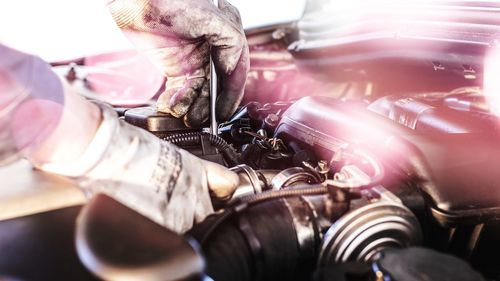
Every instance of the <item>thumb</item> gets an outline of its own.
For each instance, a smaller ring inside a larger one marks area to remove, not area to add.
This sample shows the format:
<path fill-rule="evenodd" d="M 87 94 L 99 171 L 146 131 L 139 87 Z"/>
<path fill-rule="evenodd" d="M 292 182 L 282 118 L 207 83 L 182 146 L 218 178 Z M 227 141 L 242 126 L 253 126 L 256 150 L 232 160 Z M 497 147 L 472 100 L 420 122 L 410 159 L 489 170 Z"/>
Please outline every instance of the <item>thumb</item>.
<path fill-rule="evenodd" d="M 209 189 L 214 196 L 218 199 L 225 199 L 231 196 L 234 192 L 239 183 L 239 178 L 237 174 L 220 165 L 213 163 L 214 162 L 203 161 L 204 167 L 207 174 L 208 185 Z"/>

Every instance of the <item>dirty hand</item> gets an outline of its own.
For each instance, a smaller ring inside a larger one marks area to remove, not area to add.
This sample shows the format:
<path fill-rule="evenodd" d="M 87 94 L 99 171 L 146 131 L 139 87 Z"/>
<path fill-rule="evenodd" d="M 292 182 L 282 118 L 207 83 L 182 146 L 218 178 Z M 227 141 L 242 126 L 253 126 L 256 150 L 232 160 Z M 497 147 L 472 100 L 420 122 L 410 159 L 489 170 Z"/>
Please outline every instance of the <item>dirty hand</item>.
<path fill-rule="evenodd" d="M 220 91 L 217 101 L 217 115 L 219 119 L 227 119 L 232 115 L 241 101 L 249 67 L 248 47 L 242 27 L 238 11 L 225 0 L 220 0 L 218 8 L 209 0 L 108 0 L 108 6 L 115 21 L 133 43 L 142 51 L 146 52 L 155 64 L 161 68 L 168 80 L 165 91 L 157 101 L 157 110 L 168 113 L 179 118 L 183 117 L 187 126 L 198 126 L 208 121 L 209 111 L 209 60 L 210 48 L 220 82 Z"/>

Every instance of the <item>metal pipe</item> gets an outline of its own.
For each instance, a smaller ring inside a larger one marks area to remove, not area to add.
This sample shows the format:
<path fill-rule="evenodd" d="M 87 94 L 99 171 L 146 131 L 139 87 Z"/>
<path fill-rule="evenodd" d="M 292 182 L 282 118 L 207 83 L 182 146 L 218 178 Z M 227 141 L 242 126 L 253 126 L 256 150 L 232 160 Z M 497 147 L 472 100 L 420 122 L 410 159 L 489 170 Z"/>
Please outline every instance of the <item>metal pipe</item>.
<path fill-rule="evenodd" d="M 218 85 L 217 80 L 217 76 L 214 63 L 212 57 L 212 53 L 210 48 L 210 133 L 214 135 L 218 135 L 218 126 L 216 118 L 216 106 Z M 215 6 L 218 8 L 218 0 L 213 0 Z"/>

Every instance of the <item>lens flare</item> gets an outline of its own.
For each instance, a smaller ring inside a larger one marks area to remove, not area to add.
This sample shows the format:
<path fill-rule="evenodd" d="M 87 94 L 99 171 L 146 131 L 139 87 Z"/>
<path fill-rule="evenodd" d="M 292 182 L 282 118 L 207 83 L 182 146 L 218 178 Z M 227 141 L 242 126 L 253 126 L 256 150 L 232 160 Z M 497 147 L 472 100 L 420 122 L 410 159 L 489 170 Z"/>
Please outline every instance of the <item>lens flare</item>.
<path fill-rule="evenodd" d="M 487 55 L 485 60 L 484 77 L 484 92 L 487 101 L 489 105 L 490 111 L 495 115 L 500 117 L 500 47 L 496 47 L 491 50 Z"/>

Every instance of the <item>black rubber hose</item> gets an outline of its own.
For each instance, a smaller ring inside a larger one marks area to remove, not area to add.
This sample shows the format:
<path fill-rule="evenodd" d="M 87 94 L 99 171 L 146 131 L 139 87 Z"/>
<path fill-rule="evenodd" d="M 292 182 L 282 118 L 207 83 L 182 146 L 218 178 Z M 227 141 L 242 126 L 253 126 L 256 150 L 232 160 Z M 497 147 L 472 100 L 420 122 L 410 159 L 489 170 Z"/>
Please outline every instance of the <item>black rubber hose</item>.
<path fill-rule="evenodd" d="M 293 217 L 284 201 L 279 200 L 265 202 L 250 208 L 245 212 L 221 224 L 202 249 L 207 265 L 207 275 L 218 281 L 238 281 L 305 280 L 296 278 L 302 273 L 308 262 L 301 259 Z"/>
<path fill-rule="evenodd" d="M 298 187 L 275 191 L 270 191 L 255 195 L 252 195 L 242 198 L 232 206 L 224 210 L 222 214 L 218 214 L 218 216 L 204 232 L 203 235 L 199 235 L 199 243 L 203 246 L 212 233 L 225 221 L 235 214 L 241 212 L 251 206 L 267 201 L 278 199 L 291 197 L 321 195 L 329 192 L 328 187 L 318 185 L 308 186 L 304 187 Z"/>
<path fill-rule="evenodd" d="M 187 133 L 183 133 L 170 136 L 163 139 L 180 147 L 200 145 L 203 137 L 207 139 L 211 144 L 220 150 L 224 158 L 229 166 L 235 166 L 240 164 L 239 155 L 234 148 L 223 139 L 218 136 L 206 133 L 192 132 Z"/>

